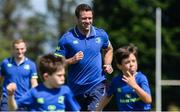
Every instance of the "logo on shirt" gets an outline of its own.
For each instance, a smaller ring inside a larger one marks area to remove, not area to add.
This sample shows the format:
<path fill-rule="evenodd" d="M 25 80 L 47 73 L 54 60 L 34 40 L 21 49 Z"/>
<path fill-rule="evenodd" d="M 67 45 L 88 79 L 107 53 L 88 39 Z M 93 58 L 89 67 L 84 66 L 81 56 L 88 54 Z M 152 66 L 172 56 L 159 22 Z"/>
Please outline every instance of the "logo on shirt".
<path fill-rule="evenodd" d="M 120 99 L 120 103 L 127 103 L 136 102 L 140 101 L 140 98 L 131 98 L 129 99 Z"/>
<path fill-rule="evenodd" d="M 44 98 L 37 98 L 37 102 L 41 104 L 45 103 L 44 102 Z"/>
<path fill-rule="evenodd" d="M 117 92 L 121 93 L 120 92 L 122 91 L 121 88 L 117 88 Z"/>
<path fill-rule="evenodd" d="M 64 96 L 59 96 L 58 99 L 58 103 L 64 104 Z"/>
<path fill-rule="evenodd" d="M 99 44 L 100 42 L 101 44 L 101 38 L 99 37 L 98 36 L 95 40 L 95 42 Z"/>
<path fill-rule="evenodd" d="M 56 110 L 56 106 L 54 105 L 49 105 L 48 108 L 49 111 L 53 111 Z"/>
<path fill-rule="evenodd" d="M 29 70 L 30 69 L 30 65 L 26 64 L 25 66 L 24 64 L 24 69 Z"/>
<path fill-rule="evenodd" d="M 7 64 L 8 67 L 12 67 L 12 64 L 10 63 Z"/>
<path fill-rule="evenodd" d="M 78 44 L 79 43 L 78 40 L 74 40 L 73 43 L 74 44 Z"/>
<path fill-rule="evenodd" d="M 130 94 L 126 94 L 125 97 L 127 98 L 131 98 L 131 95 Z"/>

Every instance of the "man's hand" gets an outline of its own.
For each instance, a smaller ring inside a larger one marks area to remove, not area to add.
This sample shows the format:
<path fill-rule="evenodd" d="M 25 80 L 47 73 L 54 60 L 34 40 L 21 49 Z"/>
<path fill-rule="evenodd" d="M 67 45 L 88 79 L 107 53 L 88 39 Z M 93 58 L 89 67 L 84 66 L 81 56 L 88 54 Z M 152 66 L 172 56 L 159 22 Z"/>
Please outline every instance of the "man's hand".
<path fill-rule="evenodd" d="M 16 89 L 16 84 L 12 82 L 13 83 L 8 84 L 7 87 L 8 95 L 10 96 L 14 95 L 14 93 Z"/>
<path fill-rule="evenodd" d="M 108 64 L 109 65 L 103 65 L 103 68 L 106 73 L 111 74 L 113 71 L 112 65 Z"/>
<path fill-rule="evenodd" d="M 71 62 L 74 64 L 78 62 L 79 60 L 83 59 L 84 55 L 82 51 L 77 52 L 73 57 L 73 61 Z"/>

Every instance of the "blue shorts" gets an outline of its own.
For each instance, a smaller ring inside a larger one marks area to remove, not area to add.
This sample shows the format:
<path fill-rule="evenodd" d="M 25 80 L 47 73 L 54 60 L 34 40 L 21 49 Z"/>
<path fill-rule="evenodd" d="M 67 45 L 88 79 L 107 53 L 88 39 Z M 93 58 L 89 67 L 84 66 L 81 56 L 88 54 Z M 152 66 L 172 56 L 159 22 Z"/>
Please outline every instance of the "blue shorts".
<path fill-rule="evenodd" d="M 90 91 L 86 93 L 79 95 L 75 96 L 76 98 L 76 99 L 81 107 L 81 111 L 94 111 L 97 106 L 99 103 L 101 99 L 105 94 L 106 90 L 106 86 L 105 83 L 101 82 L 103 83 L 101 83 L 97 85 Z"/>

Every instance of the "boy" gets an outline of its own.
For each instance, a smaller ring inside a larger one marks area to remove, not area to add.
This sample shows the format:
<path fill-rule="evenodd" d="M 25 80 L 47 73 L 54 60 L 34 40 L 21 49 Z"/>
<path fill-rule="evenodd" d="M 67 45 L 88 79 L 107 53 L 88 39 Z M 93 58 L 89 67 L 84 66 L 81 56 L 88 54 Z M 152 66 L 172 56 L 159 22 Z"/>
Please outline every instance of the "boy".
<path fill-rule="evenodd" d="M 14 93 L 16 89 L 16 85 L 15 83 L 11 83 L 7 86 L 8 94 L 8 103 L 11 110 L 15 110 L 19 108 L 20 107 L 27 107 L 32 111 L 66 111 L 64 110 L 71 111 L 78 111 L 81 109 L 80 108 L 75 99 L 71 91 L 68 86 L 64 85 L 63 86 L 65 79 L 65 61 L 63 57 L 55 57 L 54 55 L 50 54 L 49 54 L 41 57 L 39 63 L 39 68 L 40 74 L 43 78 L 44 82 L 36 87 L 27 92 L 23 97 L 16 101 L 15 101 L 14 97 Z"/>
<path fill-rule="evenodd" d="M 138 67 L 137 60 L 137 49 L 133 44 L 129 44 L 131 45 L 127 46 L 117 49 L 115 56 L 116 60 L 117 68 L 122 71 L 122 75 L 119 75 L 114 78 L 113 79 L 111 83 L 108 91 L 106 96 L 104 97 L 99 105 L 99 107 L 95 109 L 99 110 L 103 109 L 104 106 L 109 102 L 113 95 L 114 96 L 115 96 L 119 111 L 144 111 L 152 109 L 150 104 L 152 101 L 150 90 L 147 78 L 146 77 L 143 73 L 139 72 L 137 72 Z"/>

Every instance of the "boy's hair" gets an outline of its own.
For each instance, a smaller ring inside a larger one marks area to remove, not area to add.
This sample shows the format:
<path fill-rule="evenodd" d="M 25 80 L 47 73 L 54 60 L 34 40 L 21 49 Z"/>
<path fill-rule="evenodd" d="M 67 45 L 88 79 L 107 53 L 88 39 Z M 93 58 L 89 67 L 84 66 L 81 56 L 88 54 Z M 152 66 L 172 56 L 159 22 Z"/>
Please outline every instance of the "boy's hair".
<path fill-rule="evenodd" d="M 79 18 L 81 10 L 82 11 L 92 11 L 93 12 L 91 7 L 89 5 L 85 4 L 80 4 L 80 6 L 79 4 L 75 10 L 75 14 L 77 18 Z"/>
<path fill-rule="evenodd" d="M 120 48 L 116 50 L 115 55 L 115 60 L 117 64 L 122 64 L 122 60 L 128 58 L 131 53 L 135 55 L 135 56 L 137 60 L 137 54 L 138 56 L 137 51 L 137 47 L 133 44 L 128 44 L 130 45 L 126 46 Z"/>
<path fill-rule="evenodd" d="M 52 54 L 45 54 L 47 55 L 43 55 L 41 58 L 40 56 L 39 63 L 39 71 L 42 79 L 44 73 L 48 73 L 48 75 L 52 75 L 53 73 L 66 67 L 66 65 L 64 57 L 57 57 Z"/>

